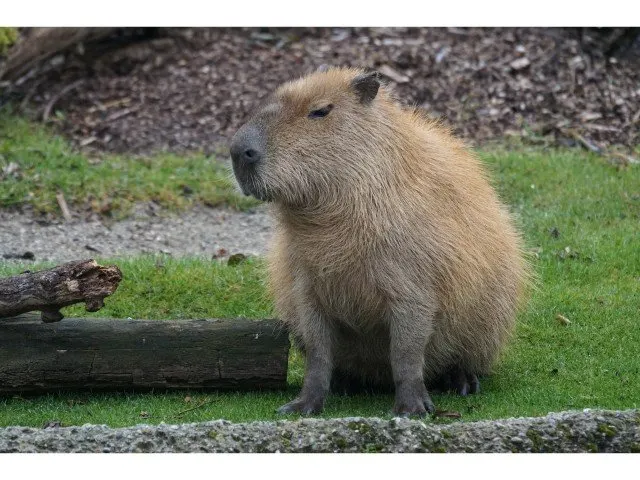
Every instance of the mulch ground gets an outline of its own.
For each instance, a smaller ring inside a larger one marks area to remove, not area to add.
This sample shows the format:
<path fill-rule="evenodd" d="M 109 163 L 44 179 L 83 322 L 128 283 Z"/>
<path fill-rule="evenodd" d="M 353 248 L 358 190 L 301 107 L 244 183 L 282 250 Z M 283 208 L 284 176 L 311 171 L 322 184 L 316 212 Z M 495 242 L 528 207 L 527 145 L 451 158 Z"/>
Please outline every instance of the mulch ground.
<path fill-rule="evenodd" d="M 384 28 L 160 29 L 160 35 L 125 47 L 100 53 L 88 47 L 55 59 L 56 67 L 21 84 L 22 106 L 40 118 L 44 116 L 82 147 L 102 151 L 146 154 L 158 150 L 181 151 L 196 150 L 217 151 L 249 115 L 253 107 L 279 84 L 326 64 L 376 68 L 384 74 L 404 102 L 420 106 L 451 125 L 460 136 L 477 145 L 508 136 L 528 141 L 564 145 L 577 145 L 596 151 L 619 145 L 629 153 L 639 144 L 640 106 L 640 45 L 638 40 L 618 59 L 597 46 L 600 34 L 592 29 L 579 35 L 575 29 L 489 28 L 458 29 L 432 28 L 412 29 Z"/>

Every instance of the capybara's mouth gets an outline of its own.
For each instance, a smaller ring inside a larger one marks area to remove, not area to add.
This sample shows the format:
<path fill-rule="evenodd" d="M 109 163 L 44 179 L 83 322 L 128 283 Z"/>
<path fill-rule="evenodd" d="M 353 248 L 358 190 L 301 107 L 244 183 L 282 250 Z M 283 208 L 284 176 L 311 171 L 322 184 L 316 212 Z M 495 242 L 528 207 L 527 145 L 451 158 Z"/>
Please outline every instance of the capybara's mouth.
<path fill-rule="evenodd" d="M 272 196 L 268 190 L 262 186 L 260 187 L 253 184 L 247 188 L 243 187 L 243 193 L 248 196 L 252 196 L 258 200 L 268 202 L 273 200 Z"/>
<path fill-rule="evenodd" d="M 256 173 L 246 171 L 246 169 L 236 169 L 234 164 L 234 174 L 243 194 L 246 196 L 252 196 L 257 199 L 263 201 L 270 201 L 273 199 L 271 194 L 265 184 L 258 178 Z"/>

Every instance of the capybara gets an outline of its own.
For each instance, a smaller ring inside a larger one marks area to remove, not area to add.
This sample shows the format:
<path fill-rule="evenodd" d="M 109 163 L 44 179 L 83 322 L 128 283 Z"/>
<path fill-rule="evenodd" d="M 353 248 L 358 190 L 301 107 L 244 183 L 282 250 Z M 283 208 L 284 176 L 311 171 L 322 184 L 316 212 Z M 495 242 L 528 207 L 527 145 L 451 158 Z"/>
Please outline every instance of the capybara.
<path fill-rule="evenodd" d="M 399 415 L 422 415 L 435 409 L 426 387 L 443 384 L 463 395 L 479 391 L 478 376 L 488 374 L 511 332 L 529 274 L 520 237 L 506 208 L 501 204 L 479 159 L 445 128 L 413 108 L 402 106 L 376 73 L 347 68 L 329 68 L 280 86 L 234 136 L 230 148 L 234 173 L 243 193 L 272 203 L 277 228 L 270 254 L 269 280 L 277 312 L 306 356 L 303 387 L 298 397 L 278 410 L 282 412 L 317 413 L 323 409 L 325 398 L 332 387 L 367 386 L 395 389 L 394 412 Z"/>

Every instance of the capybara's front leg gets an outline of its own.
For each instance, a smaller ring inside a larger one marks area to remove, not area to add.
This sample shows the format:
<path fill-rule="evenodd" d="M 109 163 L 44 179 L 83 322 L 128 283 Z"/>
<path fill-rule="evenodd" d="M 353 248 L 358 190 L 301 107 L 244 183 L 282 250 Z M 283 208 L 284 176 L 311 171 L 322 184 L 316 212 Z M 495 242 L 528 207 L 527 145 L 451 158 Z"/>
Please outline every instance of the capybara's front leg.
<path fill-rule="evenodd" d="M 312 311 L 310 318 L 305 319 L 303 337 L 306 361 L 303 387 L 298 397 L 278 409 L 279 414 L 300 413 L 306 415 L 320 413 L 323 409 L 325 399 L 329 391 L 333 367 L 332 346 L 332 337 L 330 324 L 318 313 Z"/>
<path fill-rule="evenodd" d="M 424 416 L 427 412 L 431 413 L 435 412 L 435 408 L 424 383 L 424 362 L 425 348 L 433 330 L 433 309 L 414 305 L 395 305 L 391 310 L 390 325 L 390 358 L 395 388 L 395 397 L 394 414 L 402 416 Z"/>

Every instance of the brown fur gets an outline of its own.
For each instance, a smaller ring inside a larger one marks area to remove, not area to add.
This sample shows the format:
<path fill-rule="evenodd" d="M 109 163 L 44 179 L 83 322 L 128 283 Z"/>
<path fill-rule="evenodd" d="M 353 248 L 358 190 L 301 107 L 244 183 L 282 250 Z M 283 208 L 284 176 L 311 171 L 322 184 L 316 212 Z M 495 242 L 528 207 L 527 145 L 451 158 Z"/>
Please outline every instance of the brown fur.
<path fill-rule="evenodd" d="M 442 126 L 398 104 L 384 84 L 370 105 L 361 104 L 350 83 L 362 71 L 349 69 L 329 69 L 283 85 L 271 97 L 256 122 L 268 133 L 267 156 L 259 171 L 262 191 L 273 201 L 277 226 L 269 263 L 270 283 L 279 316 L 304 348 L 317 335 L 329 338 L 333 371 L 380 385 L 394 385 L 390 359 L 390 330 L 410 349 L 415 337 L 425 337 L 426 347 L 417 340 L 415 347 L 424 349 L 423 372 L 427 384 L 456 367 L 467 374 L 488 374 L 514 326 L 517 308 L 527 279 L 527 266 L 523 258 L 520 238 L 509 215 L 489 183 L 480 160 Z M 307 118 L 308 112 L 328 104 L 335 105 L 330 114 L 318 121 Z"/>

